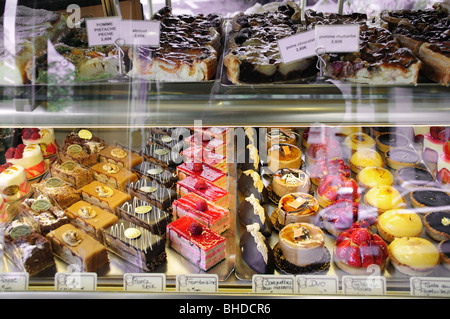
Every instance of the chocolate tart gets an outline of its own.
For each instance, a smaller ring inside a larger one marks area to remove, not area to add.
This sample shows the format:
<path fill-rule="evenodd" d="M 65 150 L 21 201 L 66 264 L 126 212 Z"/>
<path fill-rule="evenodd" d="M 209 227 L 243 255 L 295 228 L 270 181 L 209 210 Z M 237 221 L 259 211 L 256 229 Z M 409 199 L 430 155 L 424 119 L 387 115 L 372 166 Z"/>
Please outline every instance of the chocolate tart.
<path fill-rule="evenodd" d="M 388 133 L 383 133 L 376 137 L 376 143 L 379 150 L 385 153 L 392 149 L 397 148 L 403 148 L 409 146 L 410 142 L 409 138 L 404 135 L 397 133 L 390 132 Z"/>
<path fill-rule="evenodd" d="M 431 212 L 426 214 L 423 218 L 426 233 L 432 238 L 437 241 L 441 241 L 450 239 L 450 212 Z"/>
<path fill-rule="evenodd" d="M 433 175 L 427 170 L 423 168 L 417 167 L 404 167 L 395 171 L 395 175 L 398 185 L 405 188 L 412 187 L 422 187 L 432 185 L 435 181 Z"/>
<path fill-rule="evenodd" d="M 443 210 L 450 210 L 450 195 L 444 191 L 436 190 L 415 190 L 410 193 L 411 203 L 414 208 L 435 208 L 440 209 L 440 207 L 447 207 L 442 209 Z"/>
<path fill-rule="evenodd" d="M 449 239 L 442 241 L 438 246 L 438 252 L 439 250 L 441 264 L 447 269 L 450 270 L 450 239 Z"/>
<path fill-rule="evenodd" d="M 419 155 L 417 152 L 407 149 L 390 149 L 386 154 L 386 162 L 389 167 L 396 170 L 404 167 L 417 166 L 421 160 Z"/>

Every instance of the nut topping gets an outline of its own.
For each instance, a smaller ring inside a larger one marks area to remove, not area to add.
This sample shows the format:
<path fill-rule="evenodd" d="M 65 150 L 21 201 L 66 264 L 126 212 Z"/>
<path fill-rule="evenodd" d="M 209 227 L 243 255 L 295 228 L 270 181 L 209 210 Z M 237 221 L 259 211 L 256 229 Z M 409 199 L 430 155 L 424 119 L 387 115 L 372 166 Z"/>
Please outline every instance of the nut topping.
<path fill-rule="evenodd" d="M 87 206 L 84 206 L 79 209 L 78 214 L 82 217 L 86 219 L 90 219 L 95 217 L 97 214 L 91 207 Z"/>
<path fill-rule="evenodd" d="M 95 190 L 100 197 L 107 198 L 111 197 L 114 193 L 114 192 L 110 187 L 102 186 L 97 186 Z"/>
<path fill-rule="evenodd" d="M 107 163 L 102 167 L 105 172 L 109 174 L 114 174 L 118 173 L 120 169 L 118 165 L 111 163 Z"/>
<path fill-rule="evenodd" d="M 82 239 L 80 233 L 76 230 L 68 230 L 70 231 L 66 231 L 62 236 L 64 242 L 73 247 L 77 246 L 81 243 Z"/>

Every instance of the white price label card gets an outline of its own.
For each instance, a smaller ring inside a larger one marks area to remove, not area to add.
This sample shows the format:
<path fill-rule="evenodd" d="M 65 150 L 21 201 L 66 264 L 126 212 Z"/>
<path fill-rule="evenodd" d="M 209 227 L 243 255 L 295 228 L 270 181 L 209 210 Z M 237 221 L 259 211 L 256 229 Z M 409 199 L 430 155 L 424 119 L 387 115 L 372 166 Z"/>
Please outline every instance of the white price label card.
<path fill-rule="evenodd" d="M 158 47 L 160 44 L 160 21 L 154 21 L 122 20 L 120 24 L 120 38 L 124 40 L 125 44 L 132 45 L 142 45 L 154 47 Z"/>
<path fill-rule="evenodd" d="M 450 297 L 450 278 L 444 277 L 410 277 L 410 293 L 412 296 L 427 297 Z"/>
<path fill-rule="evenodd" d="M 185 275 L 176 275 L 176 292 L 201 293 L 214 293 L 218 292 L 218 288 L 219 284 L 218 275 L 216 274 L 189 274 Z"/>
<path fill-rule="evenodd" d="M 295 294 L 295 276 L 291 275 L 264 275 L 258 274 L 252 276 L 252 289 L 253 293 L 261 293 L 268 294 L 272 293 L 281 294 Z"/>
<path fill-rule="evenodd" d="M 55 273 L 55 290 L 62 291 L 95 291 L 97 288 L 97 274 L 88 272 L 70 272 L 66 273 Z"/>
<path fill-rule="evenodd" d="M 344 294 L 357 295 L 376 295 L 380 296 L 386 294 L 386 280 L 384 276 L 371 275 L 369 276 L 342 276 L 342 290 Z"/>
<path fill-rule="evenodd" d="M 29 281 L 29 274 L 26 272 L 19 272 L 15 273 L 11 272 L 13 273 L 0 273 L 0 291 L 2 292 L 15 291 L 24 291 L 28 289 Z"/>
<path fill-rule="evenodd" d="M 110 17 L 108 18 L 98 18 L 86 19 L 86 25 L 88 38 L 88 42 L 89 46 L 97 46 L 114 44 L 116 40 L 120 37 L 120 33 L 121 17 Z"/>
<path fill-rule="evenodd" d="M 359 52 L 359 37 L 360 29 L 358 24 L 348 24 L 346 25 L 317 25 L 315 28 L 315 35 L 316 43 L 315 41 L 316 48 L 322 47 L 326 52 L 330 53 L 335 52 L 335 53 L 350 52 Z"/>
<path fill-rule="evenodd" d="M 339 287 L 339 281 L 336 276 L 304 275 L 296 275 L 296 286 L 298 294 L 337 294 Z"/>
<path fill-rule="evenodd" d="M 288 63 L 307 58 L 315 56 L 316 52 L 315 51 L 316 47 L 315 40 L 315 31 L 313 30 L 308 31 L 304 32 L 278 40 L 278 45 L 281 56 L 284 63 Z"/>
<path fill-rule="evenodd" d="M 146 292 L 164 292 L 166 285 L 166 274 L 134 273 L 126 273 L 123 277 L 123 285 L 124 291 L 130 291 L 139 292 L 137 291 Z"/>

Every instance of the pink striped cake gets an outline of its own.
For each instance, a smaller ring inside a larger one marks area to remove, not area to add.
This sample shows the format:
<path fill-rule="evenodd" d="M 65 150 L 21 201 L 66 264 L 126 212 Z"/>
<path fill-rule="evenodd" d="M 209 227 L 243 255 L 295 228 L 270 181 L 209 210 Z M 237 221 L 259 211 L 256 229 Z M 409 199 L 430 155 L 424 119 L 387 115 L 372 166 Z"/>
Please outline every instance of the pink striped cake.
<path fill-rule="evenodd" d="M 214 185 L 214 184 L 205 181 L 195 176 L 189 176 L 184 179 L 177 182 L 177 194 L 179 198 L 185 195 L 190 192 L 192 192 L 198 195 L 206 200 L 219 206 L 228 209 L 229 207 L 229 194 L 226 190 Z"/>
<path fill-rule="evenodd" d="M 195 176 L 222 188 L 226 188 L 227 184 L 227 174 L 226 174 L 220 170 L 213 167 L 205 163 L 197 162 L 187 162 L 177 166 L 176 172 L 179 180 L 183 180 L 188 176 Z"/>

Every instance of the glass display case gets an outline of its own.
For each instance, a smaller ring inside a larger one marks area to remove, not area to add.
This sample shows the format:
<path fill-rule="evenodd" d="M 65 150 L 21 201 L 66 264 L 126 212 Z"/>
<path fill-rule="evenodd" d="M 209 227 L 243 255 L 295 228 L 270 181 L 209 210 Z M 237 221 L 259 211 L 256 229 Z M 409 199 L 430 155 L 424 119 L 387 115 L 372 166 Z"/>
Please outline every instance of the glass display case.
<path fill-rule="evenodd" d="M 449 185 L 450 106 L 448 41 L 449 3 L 434 5 L 425 1 L 374 2 L 364 8 L 359 1 L 155 1 L 70 1 L 40 2 L 7 0 L 3 8 L 0 72 L 0 174 L 2 234 L 2 294 L 12 291 L 27 297 L 81 293 L 96 296 L 138 296 L 162 298 L 189 295 L 228 297 L 244 296 L 323 297 L 449 297 L 450 208 Z M 297 35 L 313 34 L 320 24 L 336 36 L 344 25 L 357 26 L 358 52 L 334 51 L 331 46 L 303 58 L 288 61 L 279 53 L 298 43 Z M 417 35 L 418 19 L 429 22 L 428 29 Z M 417 47 L 409 49 L 407 35 Z M 281 39 L 292 39 L 284 48 Z M 425 54 L 434 56 L 435 67 Z M 156 33 L 157 43 L 148 44 Z"/>

